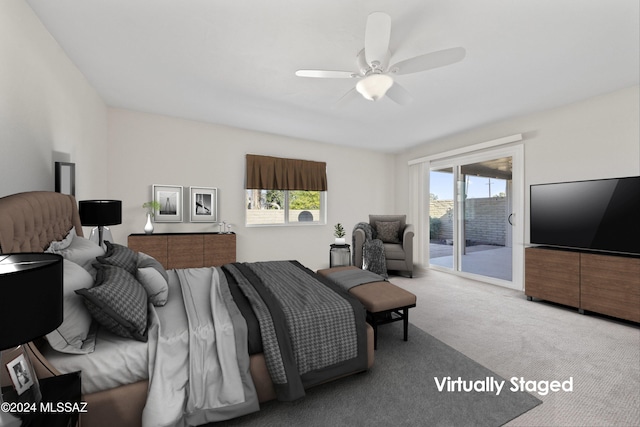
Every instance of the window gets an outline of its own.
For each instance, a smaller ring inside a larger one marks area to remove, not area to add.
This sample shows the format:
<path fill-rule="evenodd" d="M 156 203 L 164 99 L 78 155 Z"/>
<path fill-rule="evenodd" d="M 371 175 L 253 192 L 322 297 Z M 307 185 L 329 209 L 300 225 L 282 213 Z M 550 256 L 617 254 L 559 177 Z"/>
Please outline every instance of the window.
<path fill-rule="evenodd" d="M 246 225 L 301 225 L 326 224 L 326 163 L 252 155 L 247 155 L 247 170 L 245 195 L 246 217 Z"/>
<path fill-rule="evenodd" d="M 301 190 L 279 190 L 247 189 L 246 194 L 246 225 L 278 225 L 297 224 L 301 225 L 318 224 L 325 224 L 326 201 L 326 192 Z"/>

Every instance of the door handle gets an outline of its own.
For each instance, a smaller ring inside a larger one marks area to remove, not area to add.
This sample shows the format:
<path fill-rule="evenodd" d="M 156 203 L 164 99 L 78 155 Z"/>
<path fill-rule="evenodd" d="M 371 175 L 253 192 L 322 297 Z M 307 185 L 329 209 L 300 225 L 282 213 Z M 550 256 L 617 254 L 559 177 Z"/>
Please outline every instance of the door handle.
<path fill-rule="evenodd" d="M 514 214 L 512 212 L 508 217 L 508 221 L 511 226 L 513 226 L 514 225 L 511 220 L 511 218 L 512 218 Z"/>

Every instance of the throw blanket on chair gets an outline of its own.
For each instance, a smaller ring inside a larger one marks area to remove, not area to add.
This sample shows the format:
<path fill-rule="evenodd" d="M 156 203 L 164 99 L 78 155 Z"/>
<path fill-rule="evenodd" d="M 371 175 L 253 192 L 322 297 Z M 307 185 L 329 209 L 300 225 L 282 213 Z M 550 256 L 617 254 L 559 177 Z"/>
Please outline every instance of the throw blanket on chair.
<path fill-rule="evenodd" d="M 386 265 L 386 261 L 383 242 L 375 237 L 377 237 L 375 229 L 368 223 L 360 222 L 355 225 L 352 234 L 352 242 L 354 249 L 355 247 L 355 231 L 359 229 L 363 230 L 365 234 L 365 241 L 363 245 L 363 264 L 362 269 L 378 274 L 386 279 L 388 277 Z M 355 249 L 354 251 L 354 256 L 353 263 L 355 266 Z"/>

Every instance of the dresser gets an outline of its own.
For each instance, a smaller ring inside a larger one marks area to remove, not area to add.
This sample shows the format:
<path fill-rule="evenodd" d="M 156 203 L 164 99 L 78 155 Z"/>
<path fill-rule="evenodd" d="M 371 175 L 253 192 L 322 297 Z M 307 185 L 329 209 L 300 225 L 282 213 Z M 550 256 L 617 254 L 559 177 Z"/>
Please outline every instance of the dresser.
<path fill-rule="evenodd" d="M 194 268 L 202 267 L 219 266 L 236 261 L 236 233 L 158 233 L 156 234 L 129 234 L 128 239 L 128 247 L 133 250 L 147 254 L 155 258 L 167 269 Z"/>

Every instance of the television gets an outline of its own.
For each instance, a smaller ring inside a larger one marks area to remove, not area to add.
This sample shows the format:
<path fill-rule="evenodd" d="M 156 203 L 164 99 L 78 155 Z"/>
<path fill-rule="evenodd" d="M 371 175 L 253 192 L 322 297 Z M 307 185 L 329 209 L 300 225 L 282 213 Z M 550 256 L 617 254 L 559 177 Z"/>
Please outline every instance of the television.
<path fill-rule="evenodd" d="M 605 252 L 640 255 L 640 176 L 630 177 L 531 185 L 530 190 L 530 244 L 537 245 Z"/>

